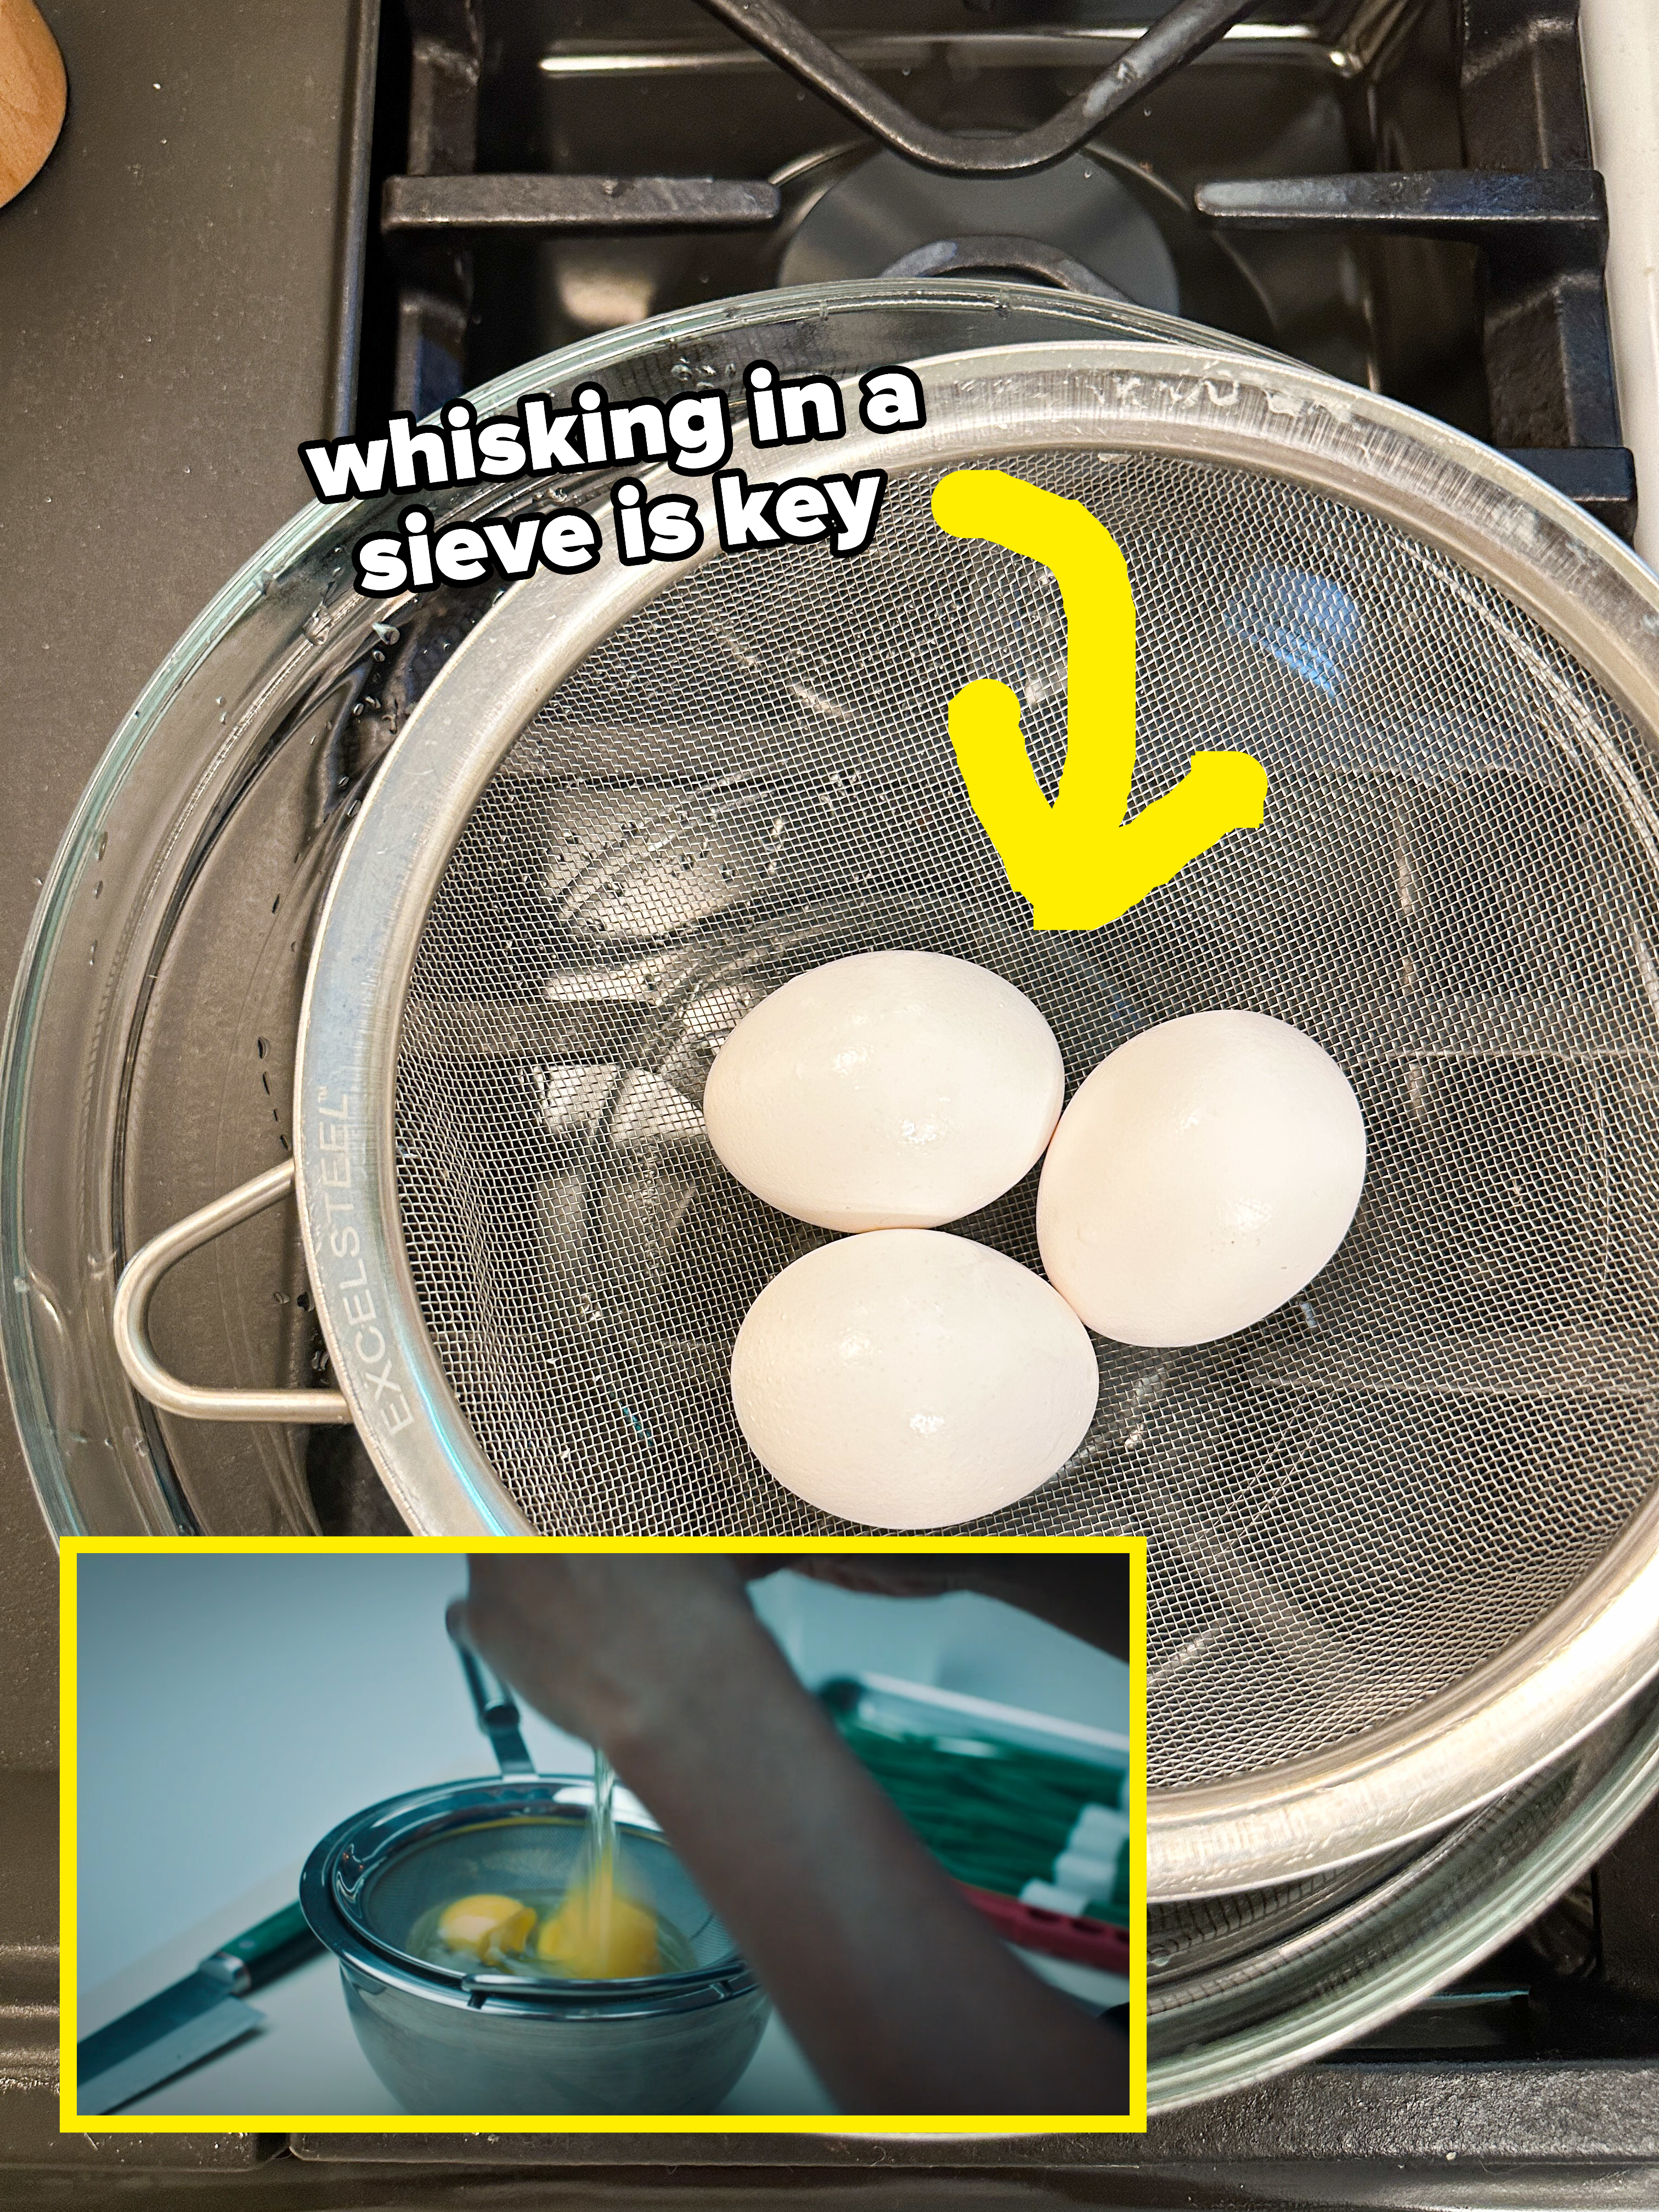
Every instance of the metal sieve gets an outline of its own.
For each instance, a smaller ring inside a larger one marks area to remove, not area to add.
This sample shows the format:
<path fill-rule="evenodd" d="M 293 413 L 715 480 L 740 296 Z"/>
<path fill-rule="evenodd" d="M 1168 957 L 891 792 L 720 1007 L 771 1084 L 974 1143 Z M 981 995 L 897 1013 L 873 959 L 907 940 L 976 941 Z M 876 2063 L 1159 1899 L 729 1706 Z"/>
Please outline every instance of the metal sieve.
<path fill-rule="evenodd" d="M 337 1959 L 349 2014 L 366 2057 L 409 2112 L 493 2114 L 700 2112 L 715 2109 L 748 2065 L 770 2014 L 769 2002 L 726 1932 L 647 1814 L 616 1823 L 626 1842 L 629 1877 L 679 1944 L 679 1959 L 646 1976 L 577 1980 L 432 1954 L 417 1932 L 454 1899 L 482 1893 L 526 1899 L 562 1893 L 584 1873 L 596 1784 L 539 1775 L 525 1744 L 512 1692 L 463 1645 L 459 1653 L 480 1725 L 496 1756 L 501 1778 L 441 1784 L 385 1801 L 344 1820 L 313 1848 L 301 1875 L 301 1905 L 313 1932 Z"/>
<path fill-rule="evenodd" d="M 1156 1907 L 1149 1916 L 1148 2111 L 1169 2111 L 1303 2065 L 1408 2010 L 1499 1951 L 1587 1870 L 1649 1802 L 1659 1778 L 1659 1696 L 1651 1684 L 1559 1762 L 1434 1838 L 1358 1869 L 1271 1891 Z"/>
<path fill-rule="evenodd" d="M 659 1832 L 638 1820 L 620 1823 L 633 1870 L 688 1946 L 690 1966 L 627 1981 L 573 1982 L 436 1965 L 410 1948 L 410 1932 L 425 1912 L 474 1892 L 521 1893 L 565 1886 L 581 1865 L 592 1785 L 531 1775 L 441 1785 L 390 1800 L 355 1814 L 317 1844 L 301 1875 L 301 1900 L 312 1929 L 337 1956 L 351 2025 L 374 2070 L 408 2112 L 429 2113 L 693 2112 L 715 2109 L 749 2063 L 770 2012 L 764 1992 Z"/>
<path fill-rule="evenodd" d="M 766 1212 L 713 1162 L 696 1110 L 707 1065 L 738 1014 L 799 969 L 875 945 L 925 945 L 987 963 L 1020 986 L 1053 1024 L 1073 1085 L 1135 1029 L 1203 1006 L 1250 1006 L 1304 1028 L 1348 1069 L 1370 1131 L 1369 1187 L 1350 1239 L 1304 1299 L 1224 1344 L 1162 1355 L 1103 1343 L 1100 1415 L 1068 1467 L 983 1533 L 1145 1532 L 1150 1538 L 1150 1894 L 1193 1897 L 1295 1879 L 1427 1834 L 1556 1759 L 1659 1666 L 1653 1231 L 1659 1211 L 1659 868 L 1652 747 L 1659 728 L 1659 586 L 1623 547 L 1521 469 L 1407 410 L 1289 365 L 1193 346 L 1103 343 L 988 351 L 925 362 L 926 429 L 842 440 L 817 465 L 890 471 L 884 518 L 869 553 L 843 562 L 815 548 L 532 580 L 509 590 L 454 655 L 388 756 L 341 861 L 318 937 L 301 1025 L 295 1159 L 147 1247 L 124 1279 L 116 1318 L 134 1382 L 171 1411 L 222 1418 L 354 1419 L 404 1515 L 417 1529 L 739 1534 L 830 1531 L 748 1457 L 726 1397 L 728 1347 L 750 1298 L 817 1234 Z M 1065 743 L 1066 637 L 1057 586 L 1035 562 L 938 532 L 927 501 L 942 469 L 1000 465 L 1091 505 L 1124 548 L 1139 612 L 1138 806 L 1207 746 L 1256 751 L 1272 781 L 1265 826 L 1232 836 L 1105 932 L 1037 936 L 967 805 L 945 733 L 948 699 L 974 677 L 1000 676 L 1021 695 L 1033 763 L 1052 792 Z M 182 1251 L 282 1194 L 292 1176 L 338 1393 L 197 1393 L 160 1370 L 142 1331 L 149 1287 Z M 962 1227 L 1035 1265 L 1030 1182 Z M 732 465 L 778 473 L 740 438 Z"/>

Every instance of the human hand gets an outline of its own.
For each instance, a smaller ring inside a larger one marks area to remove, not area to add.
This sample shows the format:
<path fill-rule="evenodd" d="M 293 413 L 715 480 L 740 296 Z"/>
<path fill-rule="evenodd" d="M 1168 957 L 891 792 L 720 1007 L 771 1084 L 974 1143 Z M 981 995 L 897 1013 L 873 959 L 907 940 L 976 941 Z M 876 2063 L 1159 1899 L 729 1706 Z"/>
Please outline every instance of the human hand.
<path fill-rule="evenodd" d="M 467 1596 L 453 1601 L 447 1615 L 451 1633 L 480 1656 L 547 1719 L 606 1752 L 622 1771 L 633 1752 L 684 1727 L 692 1711 L 731 1668 L 781 1663 L 781 1656 L 748 1605 L 743 1579 L 728 1560 L 712 1557 L 548 1553 L 471 1554 Z"/>

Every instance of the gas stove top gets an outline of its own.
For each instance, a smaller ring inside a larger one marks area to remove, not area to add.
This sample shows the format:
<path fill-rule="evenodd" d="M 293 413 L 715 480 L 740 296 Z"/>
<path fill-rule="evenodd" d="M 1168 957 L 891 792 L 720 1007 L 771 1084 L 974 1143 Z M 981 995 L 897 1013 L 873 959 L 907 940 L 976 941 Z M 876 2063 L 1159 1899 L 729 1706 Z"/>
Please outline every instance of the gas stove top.
<path fill-rule="evenodd" d="M 1592 154 L 1572 10 L 1516 0 L 1337 0 L 1297 8 L 1186 0 L 1143 42 L 1143 10 L 1125 1 L 1037 10 L 1012 0 L 922 0 L 908 7 L 737 5 L 737 0 L 648 0 L 558 9 L 421 0 L 403 59 L 383 64 L 386 96 L 408 119 L 400 145 L 379 136 L 380 223 L 369 296 L 384 325 L 380 350 L 368 352 L 359 405 L 428 410 L 528 356 L 647 315 L 769 286 L 896 274 L 1000 271 L 1129 299 L 1263 343 L 1414 405 L 1510 451 L 1626 535 L 1634 526 L 1635 471 L 1620 436 L 1602 273 L 1608 218 Z"/>
<path fill-rule="evenodd" d="M 1638 475 L 1620 420 L 1604 264 L 1618 222 L 1595 168 L 1572 0 L 1325 0 L 1247 8 L 1187 0 L 1153 36 L 1127 0 L 1036 8 L 1019 0 L 842 0 L 790 9 L 750 0 L 309 0 L 306 9 L 64 0 L 50 14 L 71 76 L 70 127 L 38 185 L 0 216 L 0 289 L 29 302 L 9 366 L 13 410 L 33 425 L 1 544 L 21 650 L 8 744 L 24 871 L 2 895 L 11 957 L 75 796 L 147 675 L 216 587 L 303 498 L 300 439 L 374 430 L 573 340 L 742 292 L 884 275 L 1005 275 L 1194 319 L 1403 399 L 1514 454 L 1627 537 L 1637 526 Z M 275 2195 L 310 2203 L 445 2202 L 563 2184 L 591 2196 L 793 2188 L 937 2192 L 943 2165 L 1010 2203 L 1048 2192 L 1113 2203 L 1635 2202 L 1659 2195 L 1659 1819 L 1651 1814 L 1530 1931 L 1462 1984 L 1333 2061 L 1155 2124 L 1143 2147 L 1056 2139 L 972 2145 L 726 2143 L 588 2146 L 260 2137 L 66 2142 L 51 2130 L 50 1887 L 13 1886 L 0 1926 L 0 2015 L 9 2027 L 0 2159 L 37 2170 L 40 2194 Z M 3 1470 L 14 1562 L 1 1589 L 11 1679 L 1 1794 L 17 1864 L 50 1851 L 52 1602 L 46 1544 L 15 1454 Z M 319 1434 L 295 1473 L 319 1526 L 344 1534 L 391 1526 L 380 1486 L 347 1431 Z M 263 1472 L 224 1480 L 187 1467 L 179 1495 L 235 1496 L 245 1526 L 285 1525 Z M 204 1143 L 228 1113 L 226 1071 L 204 1049 L 184 1143 Z M 252 884 L 220 887 L 226 944 L 253 926 Z M 210 1368 L 223 1302 L 203 1294 L 185 1308 Z M 157 557 L 127 581 L 136 538 Z M 198 1448 L 234 1460 L 221 1431 Z"/>

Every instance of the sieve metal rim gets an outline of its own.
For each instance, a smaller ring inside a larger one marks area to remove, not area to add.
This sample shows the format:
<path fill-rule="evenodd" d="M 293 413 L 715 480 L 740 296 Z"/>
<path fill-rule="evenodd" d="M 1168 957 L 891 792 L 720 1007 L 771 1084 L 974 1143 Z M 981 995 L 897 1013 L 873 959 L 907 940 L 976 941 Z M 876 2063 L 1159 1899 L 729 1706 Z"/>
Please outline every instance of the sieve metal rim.
<path fill-rule="evenodd" d="M 1149 2062 L 1148 2113 L 1170 2112 L 1244 2089 L 1319 2059 L 1401 2014 L 1479 1966 L 1535 1920 L 1594 1865 L 1652 1802 L 1659 1783 L 1659 1708 L 1650 1703 L 1604 1771 L 1543 1837 L 1516 1856 L 1498 1858 L 1480 1901 L 1431 1925 L 1380 1965 L 1352 1948 L 1341 1971 L 1268 2020 L 1197 2039 L 1179 2051 Z M 1449 1839 L 1443 1871 L 1480 1846 L 1475 1840 Z M 1370 1924 L 1361 1918 L 1356 1930 L 1368 1942 Z"/>
<path fill-rule="evenodd" d="M 573 1826 L 587 1818 L 580 1777 L 541 1776 L 522 1783 L 491 1777 L 435 1784 L 374 1802 L 343 1820 L 313 1847 L 301 1870 L 298 1898 L 308 1925 L 344 1971 L 366 1973 L 410 1995 L 463 2010 L 483 2009 L 547 2018 L 641 2016 L 720 2004 L 759 1986 L 752 1970 L 736 1948 L 702 1966 L 613 1983 L 524 1980 L 503 1987 L 424 1961 L 374 1934 L 341 1896 L 343 1863 L 352 1857 L 358 1887 L 419 1844 L 474 1826 L 569 1815 Z M 659 1826 L 648 1817 L 617 1821 L 618 1832 L 667 1847 Z M 358 1856 L 364 1838 L 373 1839 L 367 1856 Z"/>
<path fill-rule="evenodd" d="M 340 1384 L 373 1459 L 411 1526 L 425 1534 L 526 1533 L 527 1524 L 483 1458 L 426 1335 L 400 1231 L 392 1124 L 395 1070 L 409 976 L 429 900 L 483 782 L 556 684 L 625 618 L 718 546 L 669 571 L 604 564 L 579 580 L 542 575 L 514 587 L 459 649 L 392 749 L 343 852 L 320 920 L 301 1017 L 294 1120 L 301 1219 L 317 1309 Z M 833 449 L 836 467 L 917 468 L 1020 451 L 1145 448 L 1285 477 L 1368 510 L 1492 580 L 1564 643 L 1647 733 L 1659 732 L 1659 584 L 1620 542 L 1515 464 L 1410 410 L 1299 368 L 1208 347 L 1103 343 L 976 351 L 921 362 L 931 413 L 925 428 L 882 438 L 854 430 Z M 1149 1794 L 1149 1893 L 1162 1899 L 1212 1894 L 1324 1870 L 1430 1832 L 1518 1782 L 1576 1742 L 1659 1668 L 1659 1498 L 1653 1499 L 1564 1604 L 1493 1661 L 1394 1724 L 1291 1764 L 1228 1782 Z M 729 465 L 767 467 L 773 459 L 738 436 Z"/>

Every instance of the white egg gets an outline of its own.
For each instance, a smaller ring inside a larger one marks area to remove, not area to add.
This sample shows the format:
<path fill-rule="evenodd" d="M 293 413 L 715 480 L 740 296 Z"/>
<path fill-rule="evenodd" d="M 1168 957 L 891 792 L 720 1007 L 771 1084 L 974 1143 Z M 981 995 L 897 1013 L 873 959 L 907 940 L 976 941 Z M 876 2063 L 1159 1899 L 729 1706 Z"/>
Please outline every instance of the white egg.
<path fill-rule="evenodd" d="M 890 951 L 851 956 L 794 976 L 740 1020 L 709 1069 L 702 1106 L 712 1148 L 736 1178 L 780 1212 L 840 1231 L 935 1225 L 969 1214 L 1008 1190 L 1042 1157 L 1065 1097 L 1062 1056 L 1045 1019 L 1019 990 L 972 963 L 925 951 Z"/>
<path fill-rule="evenodd" d="M 1108 1337 L 1139 1346 L 1183 1346 L 1228 1336 L 1256 1322 L 1305 1286 L 1337 1250 L 1352 1224 L 1364 1181 L 1367 1139 L 1360 1105 L 1341 1067 L 1311 1039 L 1288 1024 L 1249 1011 L 1200 1012 L 1139 1033 L 1109 1056 L 1083 1084 L 1061 1119 L 1045 1161 L 1037 1201 L 1038 1242 L 1048 1277 L 1090 1327 Z"/>
<path fill-rule="evenodd" d="M 781 1483 L 811 1504 L 847 1520 L 890 1530 L 951 1526 L 993 1512 L 1034 1490 L 1061 1467 L 1087 1433 L 1099 1394 L 1097 1361 L 1086 1332 L 1063 1299 L 1036 1273 L 988 1247 L 939 1231 L 896 1230 L 850 1237 L 811 1251 L 775 1277 L 752 1304 L 733 1345 L 731 1385 L 737 1419 L 757 1459 Z"/>

